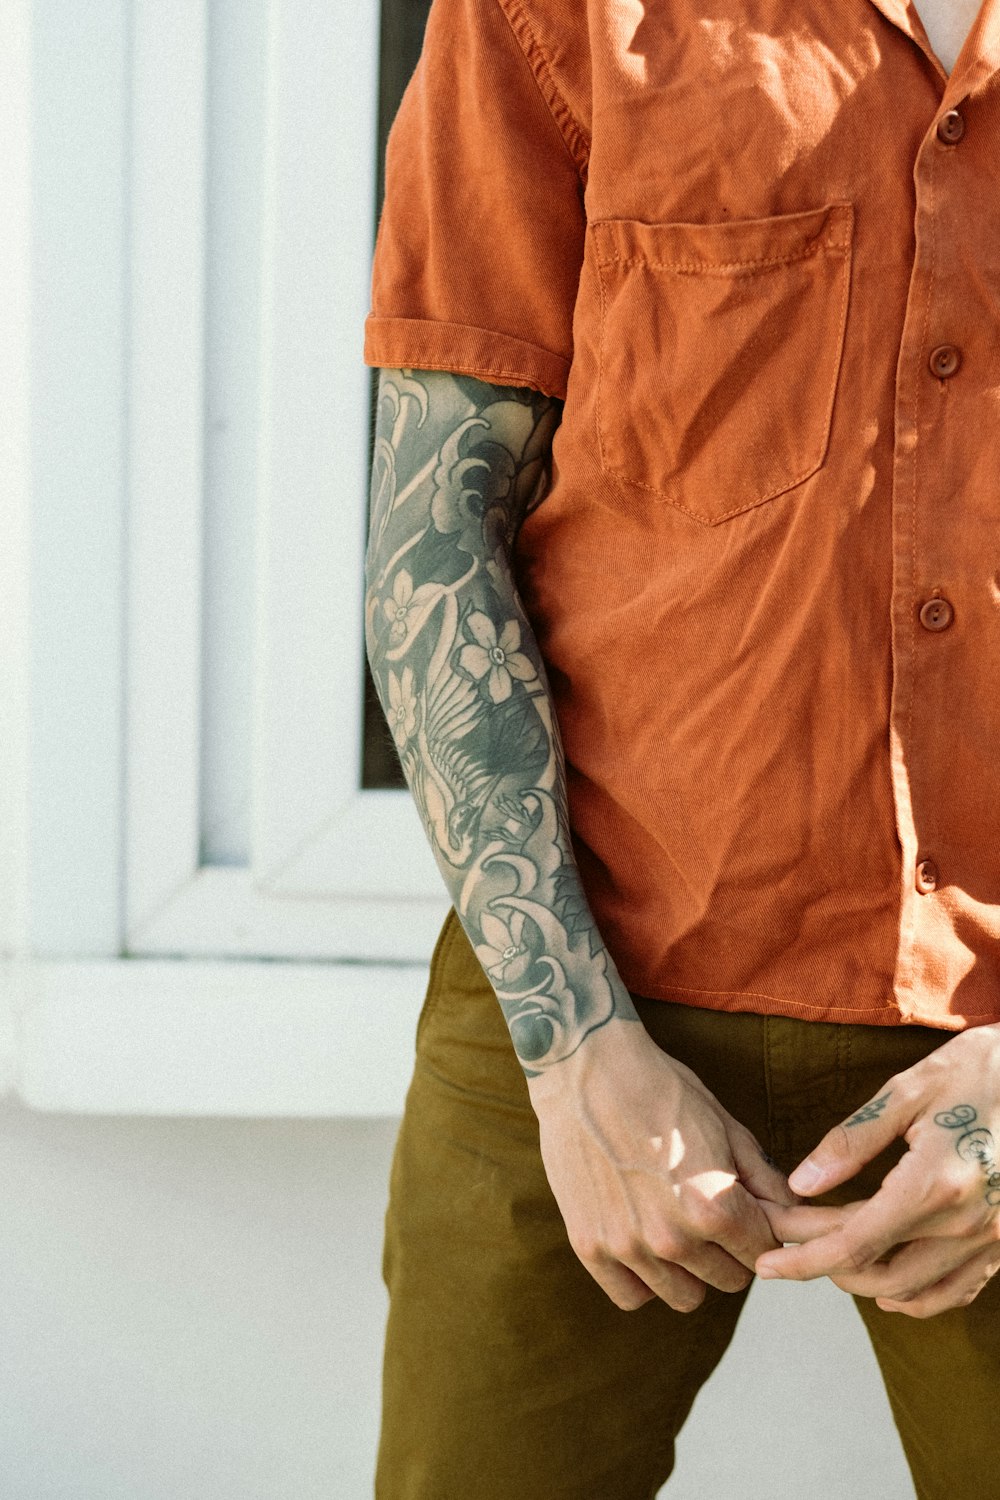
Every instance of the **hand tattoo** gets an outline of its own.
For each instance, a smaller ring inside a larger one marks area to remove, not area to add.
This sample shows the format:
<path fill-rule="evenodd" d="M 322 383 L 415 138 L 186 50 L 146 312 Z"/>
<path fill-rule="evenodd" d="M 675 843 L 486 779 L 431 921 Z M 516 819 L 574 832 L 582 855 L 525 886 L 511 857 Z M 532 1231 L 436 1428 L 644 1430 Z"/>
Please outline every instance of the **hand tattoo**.
<path fill-rule="evenodd" d="M 978 1117 L 976 1109 L 968 1104 L 959 1104 L 934 1116 L 935 1123 L 944 1129 L 961 1132 L 955 1141 L 955 1150 L 965 1161 L 977 1161 L 985 1177 L 985 1201 L 991 1207 L 1000 1207 L 1000 1169 L 996 1157 L 993 1134 L 989 1129 L 976 1124 Z"/>

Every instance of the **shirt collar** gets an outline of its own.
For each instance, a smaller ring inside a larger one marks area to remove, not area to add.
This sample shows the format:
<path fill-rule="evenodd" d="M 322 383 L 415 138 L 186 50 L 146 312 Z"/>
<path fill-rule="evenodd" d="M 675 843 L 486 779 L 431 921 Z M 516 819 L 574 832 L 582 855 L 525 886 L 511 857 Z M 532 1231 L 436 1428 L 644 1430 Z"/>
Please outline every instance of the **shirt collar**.
<path fill-rule="evenodd" d="M 1000 68 L 1000 0 L 984 0 L 967 36 L 951 75 L 942 77 L 943 91 L 951 104 L 980 91 Z M 931 57 L 933 53 L 913 0 L 869 0 L 885 17 Z"/>

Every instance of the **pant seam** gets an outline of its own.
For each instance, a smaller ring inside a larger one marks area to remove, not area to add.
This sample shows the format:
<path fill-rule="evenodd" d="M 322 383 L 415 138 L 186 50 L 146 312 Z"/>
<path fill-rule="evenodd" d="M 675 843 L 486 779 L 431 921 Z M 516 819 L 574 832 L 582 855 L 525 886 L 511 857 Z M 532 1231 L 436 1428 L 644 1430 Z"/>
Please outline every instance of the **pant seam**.
<path fill-rule="evenodd" d="M 445 919 L 430 964 L 427 990 L 424 1003 L 419 1014 L 415 1036 L 415 1047 L 419 1048 L 422 1033 L 443 992 L 442 971 L 461 930 L 455 908 L 451 907 Z"/>
<path fill-rule="evenodd" d="M 767 1151 L 770 1156 L 774 1157 L 778 1155 L 775 1120 L 775 1107 L 773 1083 L 772 1034 L 771 1016 L 764 1016 L 764 1073 L 766 1108 Z"/>

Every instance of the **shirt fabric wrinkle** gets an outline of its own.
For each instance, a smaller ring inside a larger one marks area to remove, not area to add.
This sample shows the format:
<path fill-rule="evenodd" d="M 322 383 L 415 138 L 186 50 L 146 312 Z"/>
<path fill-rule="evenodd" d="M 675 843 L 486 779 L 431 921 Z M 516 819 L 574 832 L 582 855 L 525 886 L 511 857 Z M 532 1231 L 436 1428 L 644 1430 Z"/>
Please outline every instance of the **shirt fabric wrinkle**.
<path fill-rule="evenodd" d="M 546 104 L 563 134 L 570 154 L 580 173 L 582 182 L 586 180 L 589 152 L 589 140 L 558 87 L 551 62 L 533 31 L 529 20 L 519 0 L 496 0 L 504 13 L 534 75 Z"/>

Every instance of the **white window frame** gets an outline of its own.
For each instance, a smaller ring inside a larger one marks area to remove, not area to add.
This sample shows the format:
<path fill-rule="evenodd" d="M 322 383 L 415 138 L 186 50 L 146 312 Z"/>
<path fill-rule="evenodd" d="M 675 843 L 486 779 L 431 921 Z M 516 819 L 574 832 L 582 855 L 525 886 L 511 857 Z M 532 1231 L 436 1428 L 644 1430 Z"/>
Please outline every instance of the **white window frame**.
<path fill-rule="evenodd" d="M 362 560 L 368 447 L 368 376 L 360 360 L 374 213 L 378 0 L 270 0 L 259 521 L 252 856 L 247 867 L 201 866 L 199 824 L 206 21 L 208 0 L 164 6 L 157 0 L 14 0 L 0 26 L 9 35 L 7 113 L 20 124 L 21 228 L 2 249 L 24 285 L 26 312 L 9 371 L 18 425 L 1 459 L 13 541 L 0 578 L 25 608 L 4 665 L 11 730 L 0 750 L 8 840 L 0 928 L 0 1078 L 33 1107 L 133 1113 L 386 1114 L 401 1107 L 427 961 L 448 901 L 407 793 L 361 791 Z"/>

